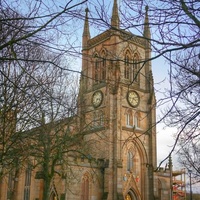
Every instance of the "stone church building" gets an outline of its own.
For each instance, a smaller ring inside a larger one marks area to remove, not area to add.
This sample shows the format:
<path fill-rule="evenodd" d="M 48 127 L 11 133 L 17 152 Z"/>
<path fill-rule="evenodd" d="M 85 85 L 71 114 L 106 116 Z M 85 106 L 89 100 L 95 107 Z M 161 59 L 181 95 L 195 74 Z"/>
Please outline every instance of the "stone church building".
<path fill-rule="evenodd" d="M 172 165 L 169 159 L 169 165 L 164 169 L 157 169 L 156 128 L 156 100 L 155 96 L 151 62 L 150 28 L 148 24 L 148 8 L 146 7 L 143 35 L 137 36 L 129 32 L 120 29 L 120 22 L 118 10 L 117 0 L 114 0 L 111 21 L 111 28 L 92 38 L 90 36 L 88 13 L 88 8 L 86 11 L 82 41 L 82 74 L 80 80 L 80 86 L 78 100 L 78 125 L 82 127 L 89 124 L 84 139 L 87 148 L 88 156 L 82 156 L 76 157 L 70 154 L 69 156 L 70 164 L 66 170 L 66 175 L 61 177 L 55 177 L 51 185 L 51 191 L 50 200 L 155 200 L 171 200 L 173 195 L 172 188 Z M 15 200 L 42 200 L 42 190 L 43 180 L 39 177 L 36 171 L 25 170 L 19 178 L 18 191 Z M 0 200 L 9 200 L 7 191 L 9 186 L 8 178 L 1 186 Z"/>

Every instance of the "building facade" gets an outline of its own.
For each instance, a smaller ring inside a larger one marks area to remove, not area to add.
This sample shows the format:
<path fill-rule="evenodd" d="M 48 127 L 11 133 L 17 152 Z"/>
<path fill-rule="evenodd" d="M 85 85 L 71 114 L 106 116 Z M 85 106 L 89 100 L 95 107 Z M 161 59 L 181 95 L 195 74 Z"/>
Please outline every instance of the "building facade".
<path fill-rule="evenodd" d="M 114 0 L 111 23 L 111 28 L 100 34 L 92 38 L 90 36 L 88 13 L 88 9 L 86 9 L 86 13 L 82 41 L 82 74 L 80 80 L 80 87 L 78 101 L 78 125 L 87 132 L 83 138 L 87 147 L 88 156 L 78 157 L 71 155 L 68 157 L 70 164 L 65 170 L 65 174 L 55 176 L 51 185 L 51 193 L 49 199 L 72 200 L 149 200 L 157 199 L 162 200 L 172 199 L 171 174 L 171 165 L 163 170 L 157 170 L 156 145 L 156 103 L 153 78 L 151 64 L 151 46 L 150 41 L 151 37 L 148 22 L 148 8 L 146 8 L 143 36 L 138 36 L 120 29 L 117 0 Z M 42 194 L 43 181 L 38 170 L 32 170 L 27 167 L 26 171 L 22 171 L 17 181 L 18 183 L 14 188 L 18 191 L 15 200 L 42 200 L 43 192 Z M 1 183 L 1 200 L 9 200 L 9 188 L 12 188 L 12 181 L 8 176 L 5 181 Z"/>

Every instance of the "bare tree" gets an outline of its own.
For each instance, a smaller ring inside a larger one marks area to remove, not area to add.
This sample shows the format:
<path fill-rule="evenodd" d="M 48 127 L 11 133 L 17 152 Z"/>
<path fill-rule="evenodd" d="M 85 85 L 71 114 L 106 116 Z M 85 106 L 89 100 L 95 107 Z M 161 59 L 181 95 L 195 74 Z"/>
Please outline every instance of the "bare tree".
<path fill-rule="evenodd" d="M 27 78 L 22 79 L 18 78 L 19 81 L 24 80 L 27 84 L 27 79 L 31 79 L 25 87 L 15 87 L 25 95 L 17 99 L 22 101 L 21 106 L 15 110 L 18 112 L 24 108 L 24 104 L 28 109 L 20 119 L 20 130 L 24 130 L 32 128 L 36 126 L 46 127 L 48 123 L 52 123 L 58 119 L 65 107 L 59 108 L 53 106 L 55 102 L 63 106 L 61 93 L 54 96 L 54 90 L 49 90 L 49 86 L 56 83 L 51 74 L 44 81 L 43 72 L 52 73 L 53 66 L 63 70 L 65 68 L 58 61 L 59 55 L 74 55 L 79 56 L 78 52 L 79 46 L 72 45 L 73 40 L 77 39 L 73 29 L 68 30 L 61 25 L 65 24 L 66 27 L 74 22 L 74 19 L 81 19 L 82 17 L 78 6 L 87 1 L 77 2 L 69 1 L 65 4 L 57 4 L 52 1 L 45 3 L 41 1 L 37 1 L 33 3 L 26 1 L 26 9 L 17 11 L 13 8 L 18 6 L 18 2 L 13 0 L 12 4 L 5 1 L 1 1 L 1 11 L 0 28 L 8 31 L 1 31 L 1 37 L 0 48 L 1 52 L 0 61 L 7 62 L 15 61 L 21 71 Z M 145 0 L 139 1 L 134 1 L 124 0 L 120 9 L 121 19 L 121 28 L 127 30 L 142 34 L 144 23 L 145 12 L 148 12 L 148 24 L 151 29 L 152 38 L 146 38 L 151 44 L 153 55 L 149 61 L 163 56 L 170 64 L 171 68 L 170 74 L 171 78 L 171 90 L 166 100 L 167 103 L 169 97 L 172 101 L 172 105 L 163 118 L 167 116 L 173 116 L 175 126 L 179 125 L 176 141 L 178 141 L 181 135 L 186 128 L 190 128 L 193 132 L 191 138 L 195 135 L 199 128 L 194 126 L 197 121 L 199 124 L 199 101 L 198 103 L 199 70 L 198 65 L 194 70 L 193 60 L 198 58 L 198 53 L 193 54 L 195 48 L 200 46 L 199 31 L 200 26 L 199 17 L 199 9 L 198 2 L 194 0 L 186 1 L 182 0 L 178 1 L 167 0 L 153 1 Z M 104 3 L 102 7 L 100 1 L 91 3 L 91 6 L 97 13 L 91 12 L 89 18 L 90 22 L 97 27 L 111 27 L 110 22 L 110 18 L 107 14 L 108 7 Z M 17 84 L 1 70 L 1 74 L 13 87 Z M 38 51 L 48 52 L 48 55 L 57 55 L 50 59 L 48 57 L 37 55 Z M 176 77 L 180 75 L 188 80 L 186 85 L 182 84 L 180 80 Z M 192 116 L 183 106 L 187 102 L 187 107 L 194 111 Z M 44 141 L 50 140 L 51 135 L 47 134 L 42 136 Z M 47 122 L 41 121 L 41 114 L 45 112 L 45 118 L 47 118 Z M 35 49 L 34 56 L 26 56 Z M 51 70 L 46 70 L 45 66 L 51 66 Z M 43 147 L 47 148 L 47 143 L 43 141 Z M 187 60 L 183 52 L 187 51 Z M 145 5 L 148 5 L 148 9 L 144 10 Z M 41 98 L 41 94 L 45 94 L 44 98 Z M 65 44 L 61 43 L 64 37 Z M 187 69 L 184 64 L 189 64 Z M 177 86 L 173 81 L 177 80 Z M 27 123 L 21 123 L 24 119 Z M 193 87 L 194 81 L 197 86 Z M 194 99 L 197 98 L 197 105 Z M 187 113 L 188 118 L 184 118 Z M 27 99 L 32 101 L 23 101 Z M 193 122 L 193 128 L 190 127 Z M 192 95 L 193 100 L 190 99 Z"/>
<path fill-rule="evenodd" d="M 169 91 L 166 96 L 161 99 L 160 100 L 162 104 L 166 104 L 168 107 L 159 121 L 164 121 L 169 126 L 178 128 L 177 129 L 174 146 L 169 154 L 173 152 L 180 138 L 185 138 L 185 142 L 190 142 L 198 137 L 199 137 L 199 120 L 200 112 L 199 108 L 200 106 L 199 95 L 200 91 L 199 89 L 200 83 L 199 52 L 198 48 L 200 45 L 200 35 L 199 30 L 200 26 L 199 3 L 193 0 L 187 1 L 182 0 L 178 1 L 165 0 L 155 1 L 133 1 L 126 0 L 122 2 L 121 12 L 120 13 L 122 17 L 122 28 L 132 31 L 137 34 L 142 34 L 142 28 L 145 24 L 143 19 L 144 15 L 144 6 L 149 6 L 145 9 L 148 11 L 148 24 L 151 29 L 151 38 L 145 38 L 151 43 L 152 53 L 151 61 L 161 56 L 166 60 L 170 67 L 169 75 L 170 87 L 165 89 Z M 171 101 L 170 108 L 169 106 L 169 100 Z M 187 137 L 184 136 L 187 131 Z"/>
<path fill-rule="evenodd" d="M 86 1 L 69 6 L 72 2 L 71 0 L 64 6 L 57 5 L 50 1 L 49 8 L 41 2 L 36 2 L 32 7 L 31 3 L 27 5 L 31 10 L 29 17 L 22 12 L 17 11 L 6 2 L 2 2 L 1 28 L 6 31 L 1 32 L 1 44 L 0 46 L 1 54 L 0 58 L 2 66 L 0 70 L 2 79 L 1 102 L 1 119 L 5 122 L 1 134 L 3 141 L 1 158 L 2 176 L 10 172 L 15 171 L 14 178 L 18 178 L 20 171 L 24 171 L 28 163 L 29 167 L 41 170 L 42 178 L 44 180 L 43 199 L 48 199 L 50 194 L 50 187 L 55 173 L 62 177 L 62 172 L 59 171 L 69 152 L 75 152 L 80 155 L 86 155 L 88 150 L 84 144 L 82 150 L 79 143 L 83 142 L 83 136 L 88 133 L 84 129 L 91 127 L 90 123 L 79 130 L 70 131 L 77 117 L 71 117 L 76 113 L 77 99 L 77 85 L 74 86 L 75 79 L 70 72 L 76 71 L 69 69 L 68 62 L 69 56 L 74 55 L 79 56 L 78 50 L 71 43 L 75 34 L 71 37 L 73 31 L 70 27 L 69 31 L 60 26 L 66 21 L 71 24 L 74 20 L 73 17 L 81 18 L 81 15 L 77 15 L 78 10 L 73 9 Z M 17 194 L 17 181 L 14 185 L 10 192 L 10 199 L 13 199 Z M 6 129 L 11 120 L 14 124 L 14 128 L 7 131 Z M 14 113 L 15 118 L 10 120 L 5 117 L 10 113 Z M 58 41 L 66 36 L 64 45 Z M 57 10 L 51 10 L 53 4 L 55 5 Z M 13 5 L 17 5 L 17 1 L 13 1 Z M 77 132 L 74 135 L 68 134 L 72 132 Z"/>
<path fill-rule="evenodd" d="M 0 133 L 1 141 L 1 158 L 0 162 L 2 171 L 1 178 L 12 171 L 15 180 L 19 175 L 21 171 L 25 170 L 27 163 L 32 168 L 40 166 L 43 173 L 44 185 L 44 199 L 49 198 L 49 193 L 51 181 L 54 176 L 58 165 L 64 160 L 63 157 L 70 148 L 75 152 L 75 147 L 82 138 L 81 134 L 72 136 L 69 135 L 71 126 L 70 124 L 74 123 L 77 103 L 77 85 L 74 85 L 76 78 L 71 74 L 51 64 L 44 63 L 41 68 L 41 63 L 33 62 L 35 63 L 9 61 L 2 63 L 1 95 L 2 99 L 1 106 L 1 129 Z M 40 56 L 48 60 L 57 59 L 54 63 L 59 63 L 63 61 L 58 59 L 57 55 L 49 55 L 36 46 L 30 57 L 34 57 L 34 51 L 38 52 L 40 49 Z M 10 200 L 16 196 L 18 182 L 14 182 L 13 188 L 10 192 Z M 34 158 L 37 162 L 31 162 Z"/>
<path fill-rule="evenodd" d="M 179 145 L 180 148 L 178 152 L 178 161 L 181 165 L 187 169 L 187 171 L 191 171 L 193 182 L 195 184 L 199 182 L 200 182 L 200 167 L 199 169 L 200 164 L 199 160 L 200 150 L 199 145 L 200 147 L 199 140 L 199 136 L 194 139 L 195 138 L 193 138 L 188 141 L 188 136 L 186 136 L 186 138 L 181 139 Z"/>
<path fill-rule="evenodd" d="M 40 170 L 41 177 L 44 181 L 43 195 L 43 199 L 48 199 L 50 195 L 50 191 L 53 177 L 57 174 L 62 177 L 62 171 L 58 172 L 60 167 L 65 161 L 64 157 L 69 150 L 78 151 L 75 147 L 82 140 L 82 135 L 80 134 L 71 135 L 71 129 L 76 123 L 74 116 L 76 112 L 76 92 L 67 94 L 67 90 L 64 90 L 61 86 L 64 84 L 68 84 L 61 81 L 60 83 L 53 86 L 52 84 L 48 85 L 49 89 L 48 90 L 47 95 L 43 95 L 40 104 L 39 108 L 41 116 L 40 120 L 38 121 L 39 118 L 35 118 L 38 127 L 24 133 L 26 135 L 25 138 L 29 137 L 29 140 L 25 140 L 27 144 L 27 152 L 29 152 L 30 163 L 32 167 Z M 34 163 L 30 162 L 33 157 L 36 162 Z M 67 106 L 66 107 L 66 102 L 71 105 Z M 56 76 L 53 77 L 56 79 Z M 69 99 L 69 95 L 71 99 Z"/>
<path fill-rule="evenodd" d="M 1 104 L 0 106 L 2 121 L 5 120 L 7 115 L 19 115 L 16 119 L 21 121 L 17 123 L 17 130 L 24 130 L 36 126 L 30 118 L 34 118 L 37 114 L 33 105 L 38 106 L 40 98 L 38 94 L 42 94 L 46 91 L 47 81 L 56 81 L 54 80 L 42 80 L 42 74 L 49 72 L 49 76 L 53 75 L 53 66 L 70 72 L 68 64 L 58 61 L 61 56 L 66 56 L 65 59 L 68 60 L 69 55 L 76 53 L 76 46 L 71 47 L 71 43 L 67 40 L 71 37 L 73 31 L 72 28 L 67 30 L 67 24 L 73 23 L 75 14 L 79 11 L 80 7 L 86 1 L 76 2 L 69 1 L 64 4 L 55 5 L 54 1 L 42 2 L 34 2 L 28 1 L 20 2 L 24 7 L 20 6 L 19 2 L 14 0 L 8 2 L 4 0 L 0 2 L 0 8 L 1 12 L 0 17 L 0 27 L 1 31 L 0 36 L 0 60 L 1 66 L 0 70 L 1 76 Z M 64 42 L 61 45 L 59 38 L 63 41 L 63 37 L 66 37 Z M 61 26 L 65 23 L 65 27 Z M 76 38 L 75 33 L 73 38 Z M 49 66 L 52 66 L 50 71 Z"/>
<path fill-rule="evenodd" d="M 0 48 L 1 52 L 6 52 L 9 48 L 9 53 L 0 56 L 0 60 L 11 60 L 32 61 L 30 62 L 39 61 L 42 63 L 51 61 L 45 60 L 37 59 L 37 57 L 30 59 L 24 58 L 21 49 L 26 46 L 33 47 L 31 46 L 36 45 L 50 53 L 55 52 L 61 55 L 65 55 L 69 57 L 69 55 L 74 55 L 79 56 L 79 51 L 80 45 L 76 46 L 74 42 L 77 38 L 77 34 L 75 34 L 79 27 L 73 26 L 74 21 L 76 20 L 82 19 L 81 12 L 81 5 L 87 1 L 67 1 L 64 5 L 62 2 L 57 4 L 50 0 L 45 2 L 41 2 L 23 1 L 19 3 L 18 1 L 12 0 L 8 2 L 4 0 L 0 2 L 0 7 L 1 11 L 0 20 L 1 35 Z M 23 7 L 20 5 L 23 4 Z"/>
<path fill-rule="evenodd" d="M 198 180 L 199 176 L 199 147 L 200 117 L 200 102 L 199 98 L 200 96 L 200 62 L 198 53 L 194 49 L 188 56 L 188 52 L 180 55 L 176 57 L 176 61 L 171 64 L 171 71 L 170 75 L 171 79 L 171 89 L 169 95 L 174 105 L 168 111 L 168 115 L 165 120 L 166 124 L 169 126 L 177 128 L 178 132 L 175 136 L 176 142 L 181 150 L 178 150 L 179 160 L 182 165 L 187 169 L 191 169 L 195 179 Z M 194 58 L 189 60 L 188 57 Z"/>
<path fill-rule="evenodd" d="M 58 23 L 58 17 L 71 9 L 71 19 L 72 17 L 72 9 L 81 4 L 80 3 L 70 6 L 70 1 L 62 8 L 60 12 L 53 13 L 49 13 L 39 16 L 41 13 L 40 9 L 44 9 L 43 5 L 36 4 L 32 7 L 29 3 L 31 9 L 30 16 L 21 15 L 12 7 L 7 2 L 1 1 L 1 13 L 0 20 L 1 29 L 0 56 L 0 61 L 1 65 L 0 72 L 1 77 L 0 82 L 1 87 L 0 117 L 1 124 L 0 131 L 0 160 L 1 174 L 0 181 L 6 175 L 12 173 L 12 178 L 14 175 L 14 184 L 10 190 L 9 198 L 12 199 L 16 196 L 17 189 L 17 179 L 20 173 L 26 166 L 27 162 L 31 163 L 32 156 L 36 156 L 35 152 L 30 146 L 30 142 L 34 144 L 38 141 L 37 134 L 33 135 L 28 134 L 27 131 L 35 127 L 42 126 L 41 121 L 42 113 L 45 113 L 46 123 L 52 123 L 59 120 L 76 112 L 76 102 L 77 88 L 70 88 L 75 79 L 71 73 L 69 77 L 69 66 L 65 54 L 68 54 L 67 49 L 56 49 L 56 38 L 51 38 L 52 31 L 55 30 L 54 35 L 60 31 L 58 27 L 52 24 L 54 19 Z M 44 188 L 44 199 L 47 199 L 50 181 L 46 179 L 50 176 L 45 176 L 47 183 Z M 40 160 L 39 162 L 45 169 L 48 172 L 49 163 L 44 160 L 42 165 Z M 54 165 L 57 165 L 57 157 L 51 166 L 54 171 Z M 44 145 L 46 143 L 46 137 L 42 137 Z M 44 151 L 45 154 L 42 158 L 46 158 L 45 156 L 50 151 Z M 54 135 L 54 140 L 57 140 L 58 135 Z M 13 5 L 17 5 L 17 1 L 13 1 Z M 51 34 L 47 36 L 47 29 Z M 54 149 L 54 154 L 58 151 Z M 60 144 L 59 148 L 64 147 Z M 46 148 L 40 146 L 37 148 Z M 49 130 L 47 135 L 52 131 Z M 71 138 L 67 137 L 68 141 Z"/>

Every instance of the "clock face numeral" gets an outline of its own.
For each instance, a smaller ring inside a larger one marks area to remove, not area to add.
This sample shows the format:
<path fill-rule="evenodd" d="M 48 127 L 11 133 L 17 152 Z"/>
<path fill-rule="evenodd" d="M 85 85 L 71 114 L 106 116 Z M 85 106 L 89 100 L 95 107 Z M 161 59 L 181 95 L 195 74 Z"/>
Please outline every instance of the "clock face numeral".
<path fill-rule="evenodd" d="M 92 99 L 92 103 L 94 107 L 97 107 L 101 105 L 103 98 L 103 93 L 100 91 L 98 91 L 94 93 Z"/>
<path fill-rule="evenodd" d="M 127 99 L 129 104 L 133 107 L 134 107 L 138 106 L 139 102 L 139 97 L 138 93 L 137 93 L 134 91 L 129 91 L 127 94 Z"/>

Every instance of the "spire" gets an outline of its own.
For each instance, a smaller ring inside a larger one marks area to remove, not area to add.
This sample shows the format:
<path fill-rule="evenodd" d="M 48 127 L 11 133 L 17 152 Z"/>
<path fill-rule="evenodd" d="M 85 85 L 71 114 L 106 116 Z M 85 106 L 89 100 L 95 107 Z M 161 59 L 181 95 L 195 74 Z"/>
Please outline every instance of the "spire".
<path fill-rule="evenodd" d="M 87 8 L 86 7 L 85 12 L 86 12 L 85 19 L 84 27 L 82 40 L 82 44 L 83 50 L 86 46 L 87 48 L 87 42 L 90 38 L 89 24 L 88 19 L 88 15 L 89 9 Z"/>
<path fill-rule="evenodd" d="M 118 9 L 117 0 L 114 0 L 113 10 L 112 11 L 111 26 L 118 29 L 119 27 L 119 20 Z"/>
<path fill-rule="evenodd" d="M 149 25 L 148 10 L 148 6 L 146 6 L 145 9 L 146 10 L 145 14 L 144 29 L 143 36 L 148 39 L 151 39 L 150 29 Z"/>
<path fill-rule="evenodd" d="M 145 72 L 148 77 L 149 75 L 149 79 L 145 80 L 147 81 L 146 84 L 147 89 L 148 89 L 153 92 L 153 79 L 151 63 L 151 36 L 149 24 L 148 10 L 148 6 L 146 6 L 145 9 L 146 10 L 145 15 L 144 27 L 143 36 L 145 40 L 145 62 L 146 60 L 145 68 Z"/>

